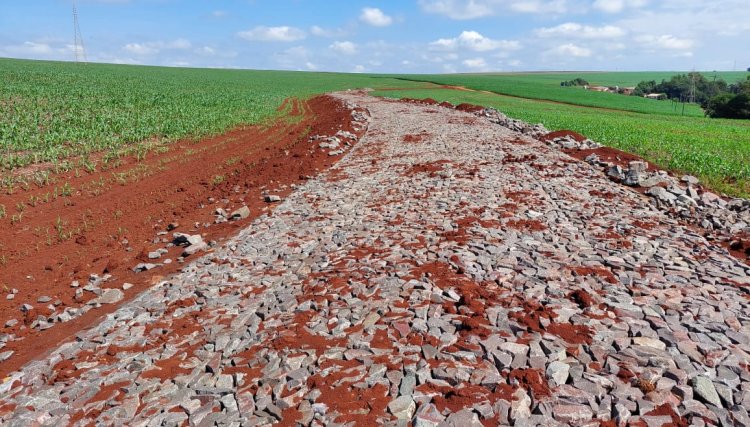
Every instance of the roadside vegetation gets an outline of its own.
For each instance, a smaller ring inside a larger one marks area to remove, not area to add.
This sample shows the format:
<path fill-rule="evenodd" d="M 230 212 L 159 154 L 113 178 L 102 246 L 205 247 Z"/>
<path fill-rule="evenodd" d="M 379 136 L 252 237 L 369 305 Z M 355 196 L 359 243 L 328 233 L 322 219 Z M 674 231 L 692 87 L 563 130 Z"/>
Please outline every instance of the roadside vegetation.
<path fill-rule="evenodd" d="M 415 84 L 392 79 L 353 74 L 314 73 L 204 69 L 187 69 L 100 64 L 85 64 L 0 59 L 0 169 L 10 169 L 34 163 L 51 162 L 57 164 L 62 160 L 73 156 L 86 157 L 90 154 L 103 151 L 112 157 L 122 150 L 142 156 L 150 147 L 177 139 L 218 134 L 240 125 L 258 123 L 275 116 L 284 99 L 292 97 L 304 98 L 323 92 L 359 87 L 410 86 Z"/>
<path fill-rule="evenodd" d="M 129 155 L 141 160 L 153 151 L 166 152 L 171 141 L 219 134 L 238 126 L 260 123 L 289 113 L 294 104 L 283 100 L 290 98 L 302 99 L 324 92 L 354 88 L 375 88 L 379 95 L 392 97 L 431 98 L 457 103 L 465 102 L 494 107 L 512 117 L 544 125 L 550 129 L 571 129 L 607 145 L 635 153 L 667 169 L 694 174 L 716 190 L 737 196 L 750 196 L 750 121 L 708 119 L 699 105 L 681 103 L 589 91 L 560 85 L 561 80 L 574 86 L 582 82 L 605 86 L 636 86 L 639 81 L 666 80 L 676 73 L 549 73 L 446 75 L 379 75 L 173 68 L 48 62 L 0 59 L 0 164 L 2 192 L 11 193 L 31 179 L 50 180 L 47 170 L 86 173 L 117 165 L 122 156 Z M 731 88 L 747 80 L 747 73 L 716 73 Z M 16 179 L 12 170 L 38 163 L 45 163 L 30 178 Z M 2 206 L 0 216 L 11 216 L 10 207 Z M 444 89 L 443 86 L 460 86 L 471 90 Z M 223 177 L 218 173 L 212 182 L 220 183 Z"/>

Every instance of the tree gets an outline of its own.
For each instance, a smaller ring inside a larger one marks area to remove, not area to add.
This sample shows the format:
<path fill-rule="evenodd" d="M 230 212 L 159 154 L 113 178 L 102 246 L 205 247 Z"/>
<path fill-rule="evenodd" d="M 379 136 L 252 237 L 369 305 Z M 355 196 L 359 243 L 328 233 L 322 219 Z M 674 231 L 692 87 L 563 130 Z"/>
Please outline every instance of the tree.
<path fill-rule="evenodd" d="M 577 78 L 569 81 L 565 81 L 561 82 L 561 86 L 565 87 L 576 86 L 588 86 L 589 84 L 587 81 L 581 78 Z"/>
<path fill-rule="evenodd" d="M 729 93 L 724 93 L 713 98 L 708 102 L 704 112 L 709 116 L 713 118 L 750 119 L 750 94 L 744 93 L 736 95 Z"/>
<path fill-rule="evenodd" d="M 637 85 L 632 94 L 632 95 L 637 96 L 643 96 L 651 93 L 655 93 L 657 85 L 656 81 L 652 80 L 653 81 L 642 81 Z"/>

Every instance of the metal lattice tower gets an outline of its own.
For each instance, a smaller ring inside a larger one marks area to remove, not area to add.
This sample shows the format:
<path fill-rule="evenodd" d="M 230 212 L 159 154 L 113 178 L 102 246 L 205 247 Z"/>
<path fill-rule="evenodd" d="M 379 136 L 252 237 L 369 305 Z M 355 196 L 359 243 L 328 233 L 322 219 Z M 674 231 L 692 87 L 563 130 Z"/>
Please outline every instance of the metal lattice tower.
<path fill-rule="evenodd" d="M 75 62 L 80 63 L 80 62 L 87 63 L 87 58 L 85 48 L 82 35 L 80 30 L 78 13 L 75 0 L 73 0 L 72 3 L 73 20 L 74 32 L 74 50 Z"/>

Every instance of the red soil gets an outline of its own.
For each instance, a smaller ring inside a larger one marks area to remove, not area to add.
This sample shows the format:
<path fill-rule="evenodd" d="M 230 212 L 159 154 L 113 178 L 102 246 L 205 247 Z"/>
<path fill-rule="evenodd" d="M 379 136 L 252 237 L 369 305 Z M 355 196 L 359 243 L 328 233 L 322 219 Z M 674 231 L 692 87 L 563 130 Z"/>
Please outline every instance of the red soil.
<path fill-rule="evenodd" d="M 551 396 L 551 390 L 550 390 L 545 377 L 538 369 L 529 368 L 527 369 L 516 369 L 510 372 L 509 379 L 513 382 L 517 382 L 522 387 L 526 389 L 536 400 Z"/>
<path fill-rule="evenodd" d="M 444 167 L 443 165 L 451 163 L 450 161 L 446 160 L 440 160 L 432 162 L 413 165 L 410 169 L 404 172 L 404 176 L 412 177 L 420 173 L 428 173 L 430 177 L 434 177 L 438 171 L 442 171 Z"/>
<path fill-rule="evenodd" d="M 543 141 L 551 141 L 557 138 L 571 137 L 578 142 L 582 142 L 588 138 L 576 132 L 569 130 L 559 130 L 548 133 L 540 138 Z"/>
<path fill-rule="evenodd" d="M 672 407 L 668 404 L 664 404 L 660 406 L 645 414 L 645 415 L 656 416 L 668 416 L 672 418 L 672 422 L 670 423 L 663 424 L 662 427 L 687 427 L 689 424 L 688 420 L 684 418 L 679 416 Z"/>
<path fill-rule="evenodd" d="M 581 289 L 572 292 L 569 296 L 570 299 L 577 304 L 578 304 L 579 308 L 584 309 L 590 307 L 594 304 L 594 301 L 590 294 L 585 291 Z"/>
<path fill-rule="evenodd" d="M 407 143 L 418 143 L 422 142 L 425 138 L 429 136 L 430 134 L 426 132 L 422 132 L 418 134 L 408 134 L 403 136 L 402 140 Z"/>
<path fill-rule="evenodd" d="M 602 278 L 608 282 L 615 285 L 618 281 L 612 272 L 608 268 L 604 267 L 589 267 L 579 266 L 577 267 L 569 267 L 571 271 L 578 276 L 598 276 Z"/>
<path fill-rule="evenodd" d="M 591 154 L 595 154 L 599 157 L 601 161 L 608 162 L 621 166 L 624 169 L 628 169 L 630 161 L 642 161 L 648 163 L 648 169 L 653 171 L 662 169 L 657 166 L 649 162 L 634 154 L 626 152 L 610 147 L 603 147 L 595 149 L 586 149 L 582 150 L 576 149 L 571 149 L 563 150 L 566 154 L 579 160 L 583 160 Z"/>
<path fill-rule="evenodd" d="M 168 146 L 168 151 L 148 153 L 144 159 L 122 158 L 120 164 L 105 171 L 86 172 L 78 171 L 54 175 L 55 181 L 45 185 L 17 188 L 13 194 L 2 196 L 5 207 L 24 206 L 22 221 L 12 225 L 9 217 L 0 221 L 0 251 L 4 258 L 0 266 L 0 286 L 19 289 L 14 299 L 0 298 L 0 329 L 9 319 L 19 319 L 18 324 L 1 330 L 26 339 L 10 343 L 3 349 L 15 351 L 13 357 L 0 365 L 0 375 L 5 375 L 92 324 L 101 316 L 116 309 L 119 304 L 105 305 L 69 322 L 58 324 L 46 331 L 30 330 L 19 307 L 26 302 L 35 308 L 27 320 L 33 323 L 37 314 L 50 312 L 46 305 L 54 304 L 58 314 L 66 307 L 80 307 L 95 296 L 85 291 L 82 298 L 76 298 L 70 282 L 78 280 L 84 287 L 90 274 L 113 275 L 102 287 L 120 287 L 126 282 L 133 284 L 120 304 L 182 267 L 177 261 L 137 275 L 131 271 L 147 252 L 164 247 L 165 243 L 152 244 L 158 232 L 169 231 L 164 237 L 171 238 L 171 231 L 203 235 L 204 241 L 223 240 L 272 208 L 263 201 L 262 192 L 266 189 L 283 197 L 291 192 L 290 186 L 332 165 L 340 156 L 330 156 L 307 141 L 309 135 L 331 135 L 340 129 L 353 132 L 347 109 L 333 98 L 322 96 L 305 102 L 292 101 L 279 108 L 303 115 L 297 120 L 240 128 L 223 135 L 199 141 L 179 141 Z M 214 225 L 214 209 L 221 207 L 230 212 L 244 205 L 250 207 L 250 218 Z M 29 200 L 44 200 L 47 194 L 56 194 L 63 185 L 71 189 L 68 194 L 32 204 Z M 173 248 L 161 258 L 179 258 L 181 248 Z M 51 303 L 36 303 L 41 296 L 51 296 Z M 213 225 L 197 227 L 196 223 Z"/>
<path fill-rule="evenodd" d="M 461 111 L 472 113 L 476 113 L 480 112 L 484 110 L 484 107 L 479 106 L 466 103 L 463 103 L 456 106 L 455 109 Z"/>

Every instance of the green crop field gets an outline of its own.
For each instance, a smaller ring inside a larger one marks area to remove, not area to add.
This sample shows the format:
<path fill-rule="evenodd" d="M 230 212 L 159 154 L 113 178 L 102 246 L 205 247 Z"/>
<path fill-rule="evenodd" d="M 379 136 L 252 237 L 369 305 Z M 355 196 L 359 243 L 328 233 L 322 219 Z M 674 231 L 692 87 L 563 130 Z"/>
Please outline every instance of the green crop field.
<path fill-rule="evenodd" d="M 466 102 L 495 107 L 509 116 L 536 123 L 542 123 L 550 129 L 572 129 L 605 144 L 638 154 L 666 168 L 696 175 L 715 189 L 734 195 L 750 196 L 750 122 L 704 118 L 700 107 L 688 105 L 683 116 L 681 104 L 560 87 L 559 82 L 581 77 L 593 84 L 631 86 L 642 80 L 659 80 L 668 78 L 675 73 L 551 73 L 440 75 L 379 75 L 173 68 L 50 62 L 0 59 L 0 169 L 8 170 L 34 163 L 59 161 L 73 156 L 84 157 L 92 153 L 118 153 L 149 144 L 221 133 L 239 125 L 260 123 L 279 114 L 276 110 L 286 97 L 303 98 L 329 91 L 363 87 L 401 89 L 375 92 L 383 96 L 422 98 L 430 97 L 455 103 Z M 718 73 L 719 77 L 731 82 L 745 78 L 748 73 Z M 465 86 L 478 92 L 440 89 L 439 85 Z"/>
<path fill-rule="evenodd" d="M 571 129 L 603 144 L 637 154 L 667 169 L 696 175 L 713 188 L 737 196 L 750 196 L 750 121 L 729 120 L 698 117 L 683 117 L 670 114 L 652 114 L 618 111 L 492 94 L 434 88 L 432 89 L 387 91 L 375 92 L 375 95 L 390 97 L 427 98 L 454 103 L 468 103 L 493 107 L 511 117 L 534 123 L 542 123 L 550 130 Z"/>
<path fill-rule="evenodd" d="M 572 73 L 530 73 L 484 74 L 422 75 L 398 76 L 406 80 L 417 81 L 426 81 L 441 85 L 463 86 L 468 88 L 524 98 L 539 99 L 593 107 L 656 114 L 683 115 L 683 105 L 669 101 L 657 101 L 639 97 L 589 91 L 579 87 L 561 87 L 559 83 L 581 77 L 593 85 L 631 87 L 643 80 L 667 80 L 678 72 L 586 73 Z M 705 73 L 710 79 L 715 74 L 719 77 L 731 83 L 746 78 L 747 72 L 723 72 L 723 73 Z M 684 111 L 684 115 L 702 117 L 704 112 L 696 105 L 686 105 Z"/>
<path fill-rule="evenodd" d="M 112 150 L 149 140 L 167 141 L 187 137 L 197 137 L 220 133 L 241 124 L 254 124 L 273 116 L 284 99 L 290 97 L 308 97 L 314 94 L 357 87 L 414 86 L 412 82 L 354 74 L 347 74 L 171 68 L 94 64 L 81 64 L 0 59 L 0 145 L 2 149 L 1 170 L 105 150 Z"/>

